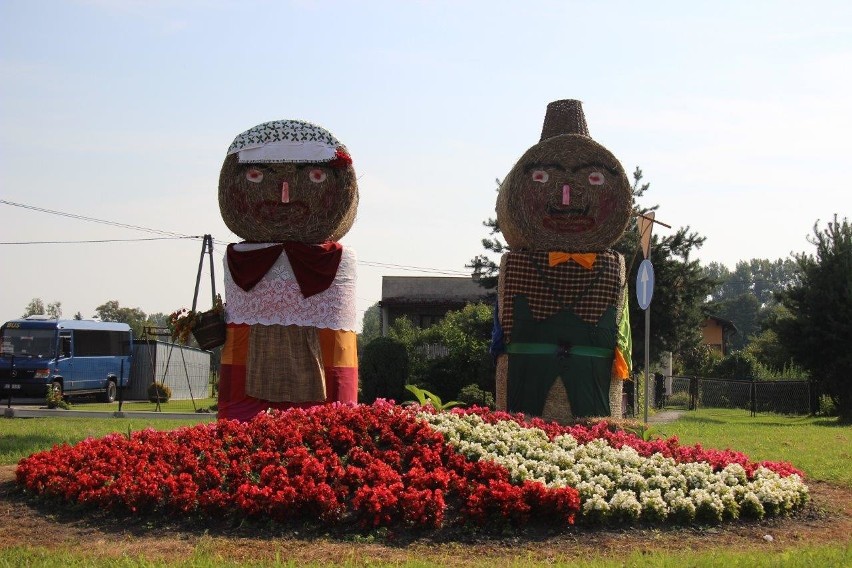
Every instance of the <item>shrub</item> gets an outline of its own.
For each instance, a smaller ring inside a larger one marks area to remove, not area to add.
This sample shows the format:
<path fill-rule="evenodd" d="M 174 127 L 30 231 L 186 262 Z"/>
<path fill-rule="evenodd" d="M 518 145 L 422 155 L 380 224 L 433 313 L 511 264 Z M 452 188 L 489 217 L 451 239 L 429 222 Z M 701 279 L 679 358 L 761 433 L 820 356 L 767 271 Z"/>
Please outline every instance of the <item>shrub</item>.
<path fill-rule="evenodd" d="M 359 371 L 361 387 L 361 401 L 368 404 L 373 402 L 378 398 L 383 398 L 400 401 L 405 397 L 405 387 L 408 377 L 409 363 L 407 350 L 401 341 L 388 337 L 378 337 L 366 345 L 359 367 Z"/>
<path fill-rule="evenodd" d="M 729 379 L 747 380 L 758 379 L 765 379 L 769 378 L 771 374 L 768 369 L 757 360 L 754 356 L 747 352 L 739 351 L 725 357 L 713 367 L 713 376 L 718 378 Z"/>
<path fill-rule="evenodd" d="M 161 403 L 168 402 L 172 395 L 172 391 L 169 386 L 162 383 L 153 382 L 148 388 L 147 392 L 149 401 L 154 403 L 159 402 Z"/>
<path fill-rule="evenodd" d="M 47 408 L 52 409 L 58 408 L 66 410 L 70 409 L 70 405 L 64 399 L 60 389 L 56 389 L 51 386 L 47 391 L 45 399 Z"/>
<path fill-rule="evenodd" d="M 457 398 L 462 402 L 470 406 L 479 406 L 493 409 L 495 405 L 494 397 L 492 393 L 484 390 L 475 384 L 470 384 L 460 390 Z"/>

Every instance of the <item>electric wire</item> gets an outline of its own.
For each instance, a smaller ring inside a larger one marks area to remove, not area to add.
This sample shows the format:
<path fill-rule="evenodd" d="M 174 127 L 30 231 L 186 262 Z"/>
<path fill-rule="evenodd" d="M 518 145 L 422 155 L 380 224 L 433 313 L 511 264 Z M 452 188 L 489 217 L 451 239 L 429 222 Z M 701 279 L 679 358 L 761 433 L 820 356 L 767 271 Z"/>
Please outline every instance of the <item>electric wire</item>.
<path fill-rule="evenodd" d="M 15 242 L 0 242 L 0 245 L 60 244 L 74 244 L 120 242 L 131 242 L 151 240 L 182 239 L 203 239 L 203 236 L 195 236 L 114 221 L 96 218 L 19 203 L 0 199 L 0 204 L 61 216 L 73 219 L 98 223 L 116 227 L 141 231 L 165 236 L 160 238 L 140 239 L 115 239 L 68 241 L 37 241 Z M 357 264 L 365 266 L 411 272 L 451 276 L 470 276 L 469 272 L 453 269 L 447 269 L 424 267 L 372 261 L 358 260 Z M 213 238 L 214 245 L 227 246 L 228 242 Z M 225 256 L 220 253 L 219 255 L 223 260 Z"/>
<path fill-rule="evenodd" d="M 51 244 L 80 244 L 103 243 L 130 242 L 143 242 L 169 240 L 196 239 L 204 238 L 200 236 L 181 236 L 179 237 L 157 237 L 149 238 L 127 239 L 111 239 L 89 240 L 50 241 L 28 241 L 6 242 L 0 242 L 0 245 L 28 245 Z"/>

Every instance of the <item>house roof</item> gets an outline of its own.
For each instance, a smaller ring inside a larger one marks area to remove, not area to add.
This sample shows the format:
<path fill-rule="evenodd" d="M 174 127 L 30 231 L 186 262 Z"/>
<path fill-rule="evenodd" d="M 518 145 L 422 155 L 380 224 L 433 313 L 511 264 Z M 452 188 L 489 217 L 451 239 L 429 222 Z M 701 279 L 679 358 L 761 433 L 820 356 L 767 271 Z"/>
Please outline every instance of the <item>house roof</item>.
<path fill-rule="evenodd" d="M 722 318 L 715 316 L 711 315 L 707 317 L 707 320 L 712 320 L 725 330 L 731 330 L 735 335 L 739 331 L 736 326 L 732 321 Z"/>
<path fill-rule="evenodd" d="M 425 277 L 383 276 L 382 283 L 382 303 L 462 303 L 482 301 L 488 299 L 489 291 L 481 287 L 469 277 Z"/>

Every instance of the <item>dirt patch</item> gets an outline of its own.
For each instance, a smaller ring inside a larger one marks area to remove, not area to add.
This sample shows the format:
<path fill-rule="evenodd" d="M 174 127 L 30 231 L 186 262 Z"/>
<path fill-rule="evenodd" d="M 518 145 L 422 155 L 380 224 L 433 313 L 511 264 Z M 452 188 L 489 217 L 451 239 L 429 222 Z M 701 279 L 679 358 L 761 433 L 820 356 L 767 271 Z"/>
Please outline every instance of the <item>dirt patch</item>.
<path fill-rule="evenodd" d="M 307 527 L 246 524 L 235 526 L 213 522 L 183 521 L 144 517 L 119 517 L 86 510 L 60 509 L 34 501 L 21 493 L 14 481 L 15 466 L 0 466 L 0 549 L 16 546 L 41 546 L 58 551 L 74 551 L 96 557 L 143 556 L 149 560 L 174 561 L 188 558 L 200 550 L 236 562 L 290 559 L 299 564 L 313 562 L 401 562 L 415 560 L 454 565 L 491 564 L 511 560 L 553 561 L 600 556 L 616 558 L 639 550 L 679 551 L 723 548 L 729 550 L 779 550 L 806 544 L 849 543 L 852 537 L 852 490 L 824 482 L 810 482 L 811 503 L 795 517 L 756 522 L 733 522 L 716 526 L 611 528 L 603 529 L 572 528 L 556 531 L 539 528 L 517 532 L 485 535 L 454 529 L 432 533 L 404 534 L 366 534 L 338 533 Z M 764 535 L 772 535 L 772 543 L 765 540 Z"/>

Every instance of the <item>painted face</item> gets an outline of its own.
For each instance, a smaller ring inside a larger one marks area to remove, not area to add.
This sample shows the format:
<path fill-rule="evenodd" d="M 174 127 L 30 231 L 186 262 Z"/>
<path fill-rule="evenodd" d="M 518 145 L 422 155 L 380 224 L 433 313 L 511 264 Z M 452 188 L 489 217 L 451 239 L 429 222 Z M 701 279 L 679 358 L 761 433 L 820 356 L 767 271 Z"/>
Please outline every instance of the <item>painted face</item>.
<path fill-rule="evenodd" d="M 518 162 L 505 179 L 498 195 L 497 208 L 498 222 L 510 247 L 518 249 L 541 250 L 600 251 L 610 247 L 622 236 L 630 216 L 632 199 L 630 186 L 622 167 L 609 151 L 589 138 L 576 135 L 564 135 L 548 139 L 530 148 Z"/>
<path fill-rule="evenodd" d="M 325 163 L 313 164 L 275 163 L 269 164 L 240 164 L 234 154 L 226 158 L 220 175 L 219 190 L 220 211 L 226 224 L 234 233 L 247 240 L 278 242 L 287 240 L 314 243 L 340 239 L 353 224 L 358 199 L 357 185 L 352 165 L 334 169 Z"/>

